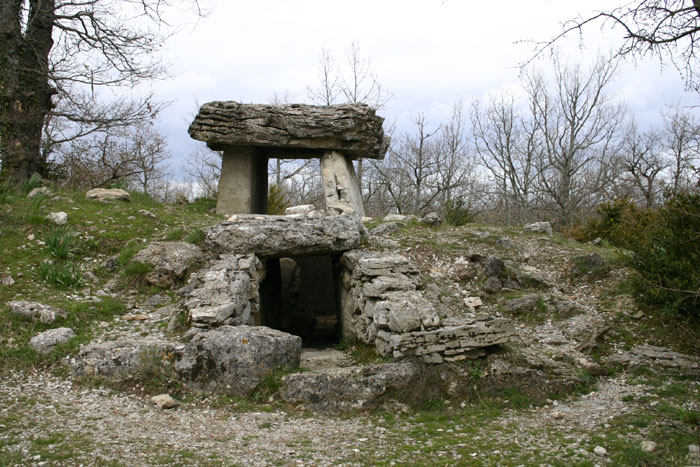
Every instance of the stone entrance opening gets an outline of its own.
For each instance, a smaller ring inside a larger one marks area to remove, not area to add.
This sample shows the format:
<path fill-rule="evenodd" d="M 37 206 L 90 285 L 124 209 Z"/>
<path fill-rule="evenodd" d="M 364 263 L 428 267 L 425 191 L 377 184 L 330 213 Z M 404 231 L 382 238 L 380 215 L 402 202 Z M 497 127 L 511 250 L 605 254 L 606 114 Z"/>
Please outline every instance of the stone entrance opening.
<path fill-rule="evenodd" d="M 340 317 L 336 291 L 339 284 L 339 256 L 323 255 L 321 256 L 306 256 L 275 258 L 266 260 L 266 275 L 260 286 L 261 307 L 260 312 L 260 324 L 292 334 L 301 336 L 304 347 L 326 347 L 337 344 L 340 338 Z"/>

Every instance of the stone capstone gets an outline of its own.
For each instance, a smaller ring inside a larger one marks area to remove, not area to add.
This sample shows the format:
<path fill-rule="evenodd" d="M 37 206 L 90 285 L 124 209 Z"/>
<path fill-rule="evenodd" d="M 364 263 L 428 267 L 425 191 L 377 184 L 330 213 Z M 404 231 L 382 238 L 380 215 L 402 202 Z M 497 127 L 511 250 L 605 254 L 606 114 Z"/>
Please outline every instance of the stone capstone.
<path fill-rule="evenodd" d="M 76 337 L 76 333 L 72 329 L 63 327 L 61 328 L 51 329 L 38 334 L 31 338 L 29 343 L 31 347 L 39 353 L 44 354 L 49 354 L 58 345 L 67 342 L 72 338 Z"/>
<path fill-rule="evenodd" d="M 132 261 L 145 263 L 153 267 L 153 270 L 146 275 L 146 281 L 155 286 L 171 288 L 178 282 L 184 279 L 186 273 L 191 266 L 203 257 L 203 253 L 200 248 L 192 244 L 185 242 L 153 242 L 134 256 Z"/>
<path fill-rule="evenodd" d="M 35 320 L 37 319 L 44 324 L 51 324 L 58 318 L 66 318 L 67 316 L 66 312 L 59 308 L 35 302 L 19 301 L 11 301 L 6 303 L 11 313 L 30 319 Z"/>
<path fill-rule="evenodd" d="M 218 390 L 235 395 L 247 395 L 266 377 L 275 371 L 284 368 L 291 369 L 299 366 L 301 350 L 301 338 L 284 332 L 265 327 L 237 326 L 224 325 L 215 329 L 196 333 L 190 342 L 186 344 L 180 360 L 175 365 L 175 369 L 184 379 L 201 388 Z"/>
<path fill-rule="evenodd" d="M 188 131 L 192 138 L 206 142 L 210 148 L 217 150 L 230 146 L 254 146 L 261 149 L 260 157 L 301 158 L 320 157 L 327 151 L 339 151 L 351 157 L 382 159 L 388 148 L 389 138 L 384 135 L 382 128 L 384 119 L 376 115 L 375 110 L 364 104 L 347 104 L 327 106 L 319 106 L 296 104 L 278 106 L 270 105 L 243 104 L 231 101 L 225 102 L 218 101 L 203 104 Z"/>
<path fill-rule="evenodd" d="M 375 408 L 385 401 L 390 394 L 410 389 L 419 375 L 418 365 L 409 361 L 363 366 L 354 366 L 342 368 L 334 368 L 291 374 L 283 377 L 280 392 L 282 399 L 288 403 L 306 406 L 318 411 L 335 413 L 352 410 Z"/>
<path fill-rule="evenodd" d="M 191 275 L 185 295 L 184 306 L 188 313 L 192 326 L 199 327 L 219 326 L 225 324 L 237 325 L 246 324 L 252 324 L 254 316 L 258 313 L 260 300 L 258 292 L 259 284 L 264 273 L 262 264 L 255 255 L 223 255 L 220 259 L 215 261 L 208 267 Z"/>
<path fill-rule="evenodd" d="M 216 253 L 255 254 L 261 257 L 290 257 L 299 256 L 339 254 L 359 247 L 367 231 L 359 220 L 352 216 L 338 216 L 327 218 L 300 218 L 288 216 L 248 215 L 235 215 L 228 220 L 208 228 L 205 232 L 205 244 L 208 249 Z"/>
<path fill-rule="evenodd" d="M 120 189 L 114 189 L 94 188 L 96 189 L 89 190 L 86 194 L 86 198 L 93 199 L 101 201 L 114 200 L 126 201 L 130 201 L 130 197 L 129 193 L 124 190 Z"/>

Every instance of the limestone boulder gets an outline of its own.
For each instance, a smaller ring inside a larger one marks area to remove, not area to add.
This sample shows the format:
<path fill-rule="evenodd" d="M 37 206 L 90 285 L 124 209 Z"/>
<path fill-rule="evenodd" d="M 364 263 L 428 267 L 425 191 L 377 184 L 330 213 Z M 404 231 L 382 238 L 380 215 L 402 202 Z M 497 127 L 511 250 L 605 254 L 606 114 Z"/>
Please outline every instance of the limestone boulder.
<path fill-rule="evenodd" d="M 114 189 L 94 188 L 96 189 L 89 190 L 86 194 L 86 198 L 91 199 L 102 201 L 125 201 L 129 202 L 131 200 L 129 193 L 124 190 L 120 189 Z"/>
<path fill-rule="evenodd" d="M 368 301 L 365 310 L 366 314 L 372 317 L 378 329 L 387 329 L 393 332 L 402 333 L 437 327 L 440 320 L 431 303 L 426 300 L 423 296 L 415 291 L 394 291 L 385 293 L 379 300 Z"/>
<path fill-rule="evenodd" d="M 262 257 L 291 257 L 298 256 L 339 254 L 359 247 L 367 231 L 360 220 L 352 216 L 338 216 L 327 218 L 306 218 L 286 216 L 252 215 L 235 215 L 228 220 L 213 226 L 205 231 L 205 246 L 211 251 L 221 254 L 256 254 Z"/>
<path fill-rule="evenodd" d="M 41 303 L 24 301 L 9 301 L 6 304 L 12 314 L 18 315 L 28 319 L 37 320 L 45 324 L 51 324 L 58 318 L 66 318 L 67 315 L 65 311 L 59 308 L 42 304 Z"/>
<path fill-rule="evenodd" d="M 436 212 L 430 212 L 426 214 L 419 220 L 423 223 L 434 226 L 440 225 L 442 223 L 442 219 L 438 213 Z"/>
<path fill-rule="evenodd" d="M 48 187 L 39 187 L 33 189 L 27 194 L 27 198 L 33 198 L 39 195 L 47 196 L 51 193 Z"/>
<path fill-rule="evenodd" d="M 182 280 L 185 276 L 189 268 L 203 257 L 203 251 L 198 247 L 186 242 L 153 242 L 134 256 L 132 260 L 136 262 L 141 262 L 152 266 L 153 270 L 146 275 L 146 281 L 155 286 L 170 288 Z"/>
<path fill-rule="evenodd" d="M 536 233 L 542 233 L 546 234 L 550 236 L 553 234 L 553 230 L 549 222 L 537 222 L 528 224 L 523 227 L 524 230 L 529 232 Z"/>
<path fill-rule="evenodd" d="M 180 360 L 175 364 L 175 369 L 184 379 L 201 388 L 221 391 L 235 395 L 247 395 L 267 376 L 279 369 L 299 367 L 301 348 L 301 338 L 284 332 L 265 327 L 237 326 L 224 325 L 215 329 L 196 333 L 184 349 Z"/>
<path fill-rule="evenodd" d="M 280 392 L 282 399 L 288 403 L 300 405 L 319 411 L 335 413 L 353 410 L 374 408 L 387 401 L 390 395 L 409 390 L 415 383 L 419 374 L 419 368 L 415 363 L 408 361 L 365 366 L 354 366 L 342 368 L 331 368 L 288 375 L 283 378 Z"/>
<path fill-rule="evenodd" d="M 63 212 L 50 212 L 46 217 L 46 219 L 53 223 L 57 225 L 63 225 L 67 223 L 68 216 L 67 213 Z"/>
<path fill-rule="evenodd" d="M 224 255 L 208 267 L 192 275 L 189 279 L 184 306 L 189 315 L 192 326 L 200 327 L 218 326 L 224 324 L 238 325 L 251 323 L 251 317 L 258 313 L 259 301 L 258 287 L 263 270 L 262 265 L 255 255 Z"/>
<path fill-rule="evenodd" d="M 178 345 L 155 337 L 145 337 L 136 339 L 124 337 L 111 341 L 91 343 L 81 348 L 77 355 L 70 360 L 69 365 L 71 371 L 74 376 L 87 376 L 103 378 L 115 382 L 137 379 L 146 372 L 152 373 L 160 369 L 164 371 L 172 367 L 172 357 L 178 349 Z"/>
<path fill-rule="evenodd" d="M 29 343 L 31 347 L 39 353 L 44 354 L 49 354 L 60 344 L 67 342 L 72 338 L 76 337 L 76 333 L 72 329 L 63 327 L 48 330 L 38 334 L 31 338 Z"/>

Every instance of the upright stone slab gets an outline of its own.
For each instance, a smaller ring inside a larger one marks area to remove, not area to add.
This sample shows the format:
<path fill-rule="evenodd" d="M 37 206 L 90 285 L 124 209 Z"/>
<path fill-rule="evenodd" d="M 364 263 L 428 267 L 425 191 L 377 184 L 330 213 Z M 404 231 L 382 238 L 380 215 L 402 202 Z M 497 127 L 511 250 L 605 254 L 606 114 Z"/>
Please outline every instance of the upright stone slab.
<path fill-rule="evenodd" d="M 254 146 L 229 146 L 224 150 L 219 187 L 219 194 L 216 207 L 217 213 L 226 215 L 251 213 L 258 214 L 265 214 L 267 210 L 267 157 L 263 156 Z"/>
<path fill-rule="evenodd" d="M 359 183 L 351 159 L 336 151 L 330 151 L 325 153 L 320 162 L 321 174 L 324 190 L 325 212 L 330 215 L 348 214 L 361 218 L 365 216 Z"/>

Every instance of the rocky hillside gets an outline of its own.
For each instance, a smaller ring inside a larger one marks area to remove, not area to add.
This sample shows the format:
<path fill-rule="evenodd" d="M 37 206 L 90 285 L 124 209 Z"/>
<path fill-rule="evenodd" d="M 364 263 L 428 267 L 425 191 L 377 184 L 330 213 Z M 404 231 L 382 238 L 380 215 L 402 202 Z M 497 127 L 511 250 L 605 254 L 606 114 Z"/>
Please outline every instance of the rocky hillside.
<path fill-rule="evenodd" d="M 417 464 L 517 465 L 528 464 L 692 465 L 696 461 L 700 418 L 700 348 L 697 323 L 668 318 L 657 310 L 638 307 L 627 291 L 628 271 L 616 251 L 603 245 L 580 245 L 540 226 L 503 228 L 472 224 L 454 227 L 402 218 L 371 221 L 357 251 L 405 258 L 416 269 L 414 286 L 442 323 L 500 320 L 511 322 L 515 332 L 506 342 L 472 352 L 467 358 L 431 364 L 419 359 L 378 355 L 377 347 L 346 339 L 326 349 L 303 349 L 296 360 L 272 361 L 273 354 L 249 350 L 280 346 L 276 355 L 292 356 L 302 341 L 280 331 L 236 325 L 235 318 L 245 316 L 245 304 L 220 328 L 190 327 L 192 302 L 201 310 L 204 297 L 196 285 L 222 276 L 225 287 L 251 292 L 254 283 L 244 282 L 260 270 L 251 259 L 214 267 L 208 260 L 206 229 L 224 219 L 209 212 L 212 204 L 204 200 L 188 205 L 161 205 L 140 195 L 87 198 L 85 193 L 27 192 L 13 194 L 0 205 L 0 304 L 0 451 L 8 464 L 71 465 L 77 463 L 111 462 L 130 465 L 165 463 L 208 465 L 233 463 L 322 465 Z M 244 364 L 208 374 L 198 364 L 204 354 L 211 361 L 224 353 Z M 261 361 L 280 371 L 235 373 L 240 368 L 265 367 Z M 230 378 L 212 383 L 224 373 Z"/>

